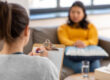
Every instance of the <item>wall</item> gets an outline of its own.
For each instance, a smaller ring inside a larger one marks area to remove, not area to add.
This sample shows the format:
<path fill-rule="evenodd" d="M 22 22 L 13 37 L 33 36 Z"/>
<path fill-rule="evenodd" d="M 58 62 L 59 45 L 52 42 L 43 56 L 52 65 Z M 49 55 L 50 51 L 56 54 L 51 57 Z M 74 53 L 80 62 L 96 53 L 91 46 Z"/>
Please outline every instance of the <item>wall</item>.
<path fill-rule="evenodd" d="M 29 0 L 0 0 L 3 1 L 8 1 L 10 3 L 16 3 L 22 5 L 25 9 L 26 7 L 26 9 L 29 15 Z"/>
<path fill-rule="evenodd" d="M 88 15 L 88 20 L 96 26 L 98 30 L 99 36 L 102 36 L 110 39 L 110 14 L 101 14 L 99 15 Z M 48 27 L 46 26 L 50 27 L 57 26 L 64 24 L 65 22 L 66 24 L 67 18 L 53 18 L 55 19 L 50 19 L 36 20 L 31 20 L 30 25 L 30 27 L 38 27 L 36 26 L 44 27 Z"/>

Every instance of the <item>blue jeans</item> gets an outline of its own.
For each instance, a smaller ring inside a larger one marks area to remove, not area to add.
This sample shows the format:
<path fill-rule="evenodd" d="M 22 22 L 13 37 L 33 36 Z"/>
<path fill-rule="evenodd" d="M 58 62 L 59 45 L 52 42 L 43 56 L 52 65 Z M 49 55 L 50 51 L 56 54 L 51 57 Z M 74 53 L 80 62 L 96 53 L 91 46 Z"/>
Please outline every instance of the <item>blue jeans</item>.
<path fill-rule="evenodd" d="M 76 73 L 81 73 L 82 62 L 81 61 L 79 62 L 75 62 L 68 59 L 68 57 L 64 57 L 64 59 L 63 63 L 66 67 L 70 68 Z M 95 61 L 90 61 L 90 70 L 89 68 L 90 72 L 94 72 L 95 69 L 100 67 L 100 60 L 93 60 Z"/>

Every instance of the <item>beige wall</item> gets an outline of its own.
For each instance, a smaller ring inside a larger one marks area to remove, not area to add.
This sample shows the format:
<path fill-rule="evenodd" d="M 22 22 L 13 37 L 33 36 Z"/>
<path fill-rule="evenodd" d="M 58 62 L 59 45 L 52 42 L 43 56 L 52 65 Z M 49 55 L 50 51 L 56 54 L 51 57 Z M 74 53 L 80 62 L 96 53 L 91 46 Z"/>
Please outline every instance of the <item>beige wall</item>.
<path fill-rule="evenodd" d="M 108 29 L 109 28 L 110 30 L 110 14 L 101 14 L 103 15 L 99 14 L 101 15 L 88 15 L 88 20 L 92 23 L 98 28 L 96 29 Z M 31 20 L 30 25 L 32 27 L 41 26 L 45 26 L 43 27 L 47 26 L 51 26 L 49 27 L 54 26 L 60 25 L 66 23 L 67 19 L 68 18 L 53 18 L 55 19 L 50 19 L 36 20 Z"/>
<path fill-rule="evenodd" d="M 110 38 L 110 34 L 109 36 L 110 32 L 110 14 L 104 14 L 100 15 L 88 15 L 88 20 L 96 26 L 98 30 L 99 35 L 105 37 Z M 37 20 L 32 20 L 30 23 L 30 27 L 36 27 L 37 26 L 45 27 L 49 26 L 47 27 L 57 26 L 63 24 L 67 21 L 67 18 L 53 18 L 55 19 L 51 19 Z"/>

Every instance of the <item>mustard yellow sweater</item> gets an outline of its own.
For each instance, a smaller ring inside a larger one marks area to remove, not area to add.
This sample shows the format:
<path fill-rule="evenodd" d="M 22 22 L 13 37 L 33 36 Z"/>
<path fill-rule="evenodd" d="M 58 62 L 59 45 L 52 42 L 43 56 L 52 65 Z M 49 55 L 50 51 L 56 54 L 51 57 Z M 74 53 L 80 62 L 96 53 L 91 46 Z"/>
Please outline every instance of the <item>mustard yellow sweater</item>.
<path fill-rule="evenodd" d="M 89 24 L 88 27 L 88 29 L 84 29 L 80 28 L 70 27 L 69 25 L 65 24 L 61 25 L 58 29 L 57 34 L 58 32 L 58 37 L 61 44 L 63 44 L 67 46 L 73 46 L 76 41 L 79 40 L 83 41 L 87 46 L 90 45 L 97 45 L 98 43 L 98 34 L 96 29 L 94 25 L 93 24 Z"/>

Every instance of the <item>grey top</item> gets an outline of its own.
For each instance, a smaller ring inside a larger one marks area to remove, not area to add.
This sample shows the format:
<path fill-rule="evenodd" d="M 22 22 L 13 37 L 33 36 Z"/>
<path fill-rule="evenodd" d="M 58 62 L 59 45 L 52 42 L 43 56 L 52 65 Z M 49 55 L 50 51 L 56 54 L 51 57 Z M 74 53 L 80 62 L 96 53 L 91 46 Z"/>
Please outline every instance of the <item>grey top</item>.
<path fill-rule="evenodd" d="M 14 54 L 12 55 L 0 55 L 0 80 L 58 80 L 58 76 L 59 78 L 56 66 L 47 58 L 46 57 L 34 56 L 30 56 L 22 54 Z"/>

